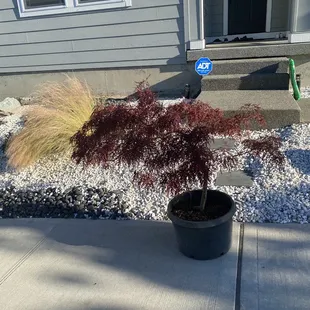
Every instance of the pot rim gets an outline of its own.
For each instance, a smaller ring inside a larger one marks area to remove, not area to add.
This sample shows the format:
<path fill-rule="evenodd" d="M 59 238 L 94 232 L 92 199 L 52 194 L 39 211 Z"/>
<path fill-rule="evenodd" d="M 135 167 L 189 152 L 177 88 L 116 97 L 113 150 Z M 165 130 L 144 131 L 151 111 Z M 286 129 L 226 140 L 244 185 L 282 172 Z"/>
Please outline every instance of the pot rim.
<path fill-rule="evenodd" d="M 185 193 L 194 192 L 198 190 L 193 190 L 191 191 L 187 191 L 180 194 L 171 199 L 168 205 L 168 218 L 176 225 L 189 228 L 208 228 L 217 226 L 222 224 L 230 220 L 233 216 L 236 211 L 236 208 L 235 203 L 231 196 L 223 192 L 216 190 L 208 190 L 208 192 L 216 192 L 226 196 L 230 200 L 231 204 L 230 209 L 226 214 L 218 218 L 212 220 L 204 221 L 190 221 L 182 219 L 176 216 L 172 213 L 172 206 L 176 199 L 177 200 L 181 195 L 182 197 Z"/>

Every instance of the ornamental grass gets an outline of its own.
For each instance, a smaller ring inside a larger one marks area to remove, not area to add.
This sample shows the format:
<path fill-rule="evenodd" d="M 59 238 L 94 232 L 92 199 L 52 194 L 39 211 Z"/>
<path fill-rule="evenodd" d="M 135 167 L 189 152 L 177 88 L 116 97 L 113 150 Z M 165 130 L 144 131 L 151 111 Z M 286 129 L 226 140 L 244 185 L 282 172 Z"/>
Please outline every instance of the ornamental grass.
<path fill-rule="evenodd" d="M 26 167 L 34 163 L 38 160 L 51 155 L 62 153 L 70 154 L 72 151 L 72 146 L 69 139 L 76 134 L 90 118 L 92 114 L 96 104 L 95 98 L 87 84 L 74 77 L 67 76 L 64 82 L 48 82 L 41 85 L 33 95 L 34 102 L 37 106 L 25 114 L 25 123 L 23 129 L 9 141 L 6 151 L 9 165 L 17 169 Z"/>

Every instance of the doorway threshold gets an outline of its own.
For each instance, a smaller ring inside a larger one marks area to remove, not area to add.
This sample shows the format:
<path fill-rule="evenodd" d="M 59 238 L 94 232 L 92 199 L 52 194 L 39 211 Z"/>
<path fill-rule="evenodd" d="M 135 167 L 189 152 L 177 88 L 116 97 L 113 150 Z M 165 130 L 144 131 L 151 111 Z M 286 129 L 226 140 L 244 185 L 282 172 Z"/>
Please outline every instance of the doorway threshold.
<path fill-rule="evenodd" d="M 269 39 L 267 40 L 263 39 L 259 39 L 261 40 L 241 41 L 219 42 L 211 43 L 206 45 L 206 49 L 219 48 L 239 47 L 256 46 L 267 46 L 281 44 L 287 44 L 290 42 L 286 39 L 275 39 L 273 40 Z"/>

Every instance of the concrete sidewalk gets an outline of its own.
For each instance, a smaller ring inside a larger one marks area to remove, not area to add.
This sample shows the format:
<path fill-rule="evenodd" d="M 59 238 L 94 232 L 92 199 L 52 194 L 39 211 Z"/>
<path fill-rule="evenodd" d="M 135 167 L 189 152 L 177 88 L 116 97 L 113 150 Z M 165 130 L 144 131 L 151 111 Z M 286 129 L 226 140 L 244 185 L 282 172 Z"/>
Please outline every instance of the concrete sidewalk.
<path fill-rule="evenodd" d="M 104 309 L 115 310 L 165 309 L 192 310 L 200 309 L 207 310 L 246 309 L 252 310 L 291 309 L 310 309 L 310 225 L 244 225 L 234 224 L 233 245 L 231 251 L 221 258 L 211 261 L 196 261 L 185 257 L 177 251 L 172 224 L 164 222 L 140 221 L 109 221 L 38 219 L 22 219 L 18 220 L 0 220 L 0 310 L 40 310 L 44 309 L 63 310 L 100 310 Z"/>

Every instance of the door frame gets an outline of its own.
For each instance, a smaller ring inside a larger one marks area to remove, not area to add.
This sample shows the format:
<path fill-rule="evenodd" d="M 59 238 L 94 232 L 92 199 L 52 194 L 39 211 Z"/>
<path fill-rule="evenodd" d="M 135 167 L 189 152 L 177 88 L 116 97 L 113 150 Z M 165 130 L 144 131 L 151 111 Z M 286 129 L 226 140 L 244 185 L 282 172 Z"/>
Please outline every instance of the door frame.
<path fill-rule="evenodd" d="M 301 43 L 310 42 L 310 31 L 302 32 L 297 32 L 297 27 L 299 12 L 299 0 L 292 0 L 291 13 L 291 31 L 288 38 L 290 43 Z"/>
<path fill-rule="evenodd" d="M 223 0 L 223 12 L 223 35 L 226 36 L 228 35 L 229 27 L 228 28 L 229 9 L 229 0 Z M 266 21 L 265 32 L 268 33 L 270 32 L 271 28 L 271 22 L 272 8 L 273 0 L 267 0 L 267 4 Z M 237 34 L 240 35 L 246 35 L 246 33 L 244 34 Z"/>

